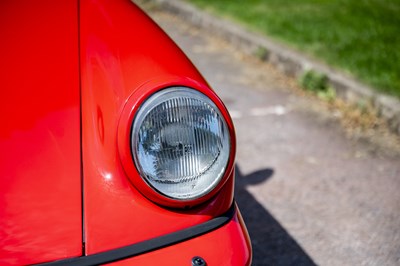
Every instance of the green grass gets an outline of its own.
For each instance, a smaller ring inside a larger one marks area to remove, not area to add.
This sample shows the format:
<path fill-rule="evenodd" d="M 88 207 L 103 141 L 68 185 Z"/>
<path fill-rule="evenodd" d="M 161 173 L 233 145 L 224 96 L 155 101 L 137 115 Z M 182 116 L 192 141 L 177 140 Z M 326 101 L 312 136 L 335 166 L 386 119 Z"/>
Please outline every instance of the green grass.
<path fill-rule="evenodd" d="M 381 91 L 390 94 L 400 97 L 400 0 L 294 0 L 290 1 L 280 0 L 188 0 L 196 5 L 218 15 L 223 16 L 243 24 L 251 29 L 268 35 L 275 39 L 339 68 Z"/>

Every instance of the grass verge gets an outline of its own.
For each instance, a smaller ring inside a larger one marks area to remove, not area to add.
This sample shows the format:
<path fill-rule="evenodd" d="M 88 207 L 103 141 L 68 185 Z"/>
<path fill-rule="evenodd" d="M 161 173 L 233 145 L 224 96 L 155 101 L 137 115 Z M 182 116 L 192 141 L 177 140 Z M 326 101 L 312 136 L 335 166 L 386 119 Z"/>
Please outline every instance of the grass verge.
<path fill-rule="evenodd" d="M 208 11 L 228 18 L 245 25 L 249 28 L 272 37 L 279 41 L 320 59 L 331 65 L 341 69 L 382 92 L 400 97 L 400 0 L 301 0 L 293 1 L 271 0 L 249 0 L 245 1 L 233 0 L 217 0 L 213 1 L 201 0 L 186 0 Z"/>

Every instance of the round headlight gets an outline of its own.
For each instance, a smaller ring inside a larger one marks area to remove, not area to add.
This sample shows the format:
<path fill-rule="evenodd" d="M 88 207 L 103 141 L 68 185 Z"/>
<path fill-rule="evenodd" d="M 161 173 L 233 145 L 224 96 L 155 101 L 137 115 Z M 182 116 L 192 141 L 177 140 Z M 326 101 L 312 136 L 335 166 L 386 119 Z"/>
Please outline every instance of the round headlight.
<path fill-rule="evenodd" d="M 131 148 L 135 164 L 142 177 L 150 187 L 166 197 L 183 201 L 197 199 L 211 192 L 222 179 L 226 169 L 230 152 L 230 137 L 227 125 L 217 106 L 205 95 L 198 91 L 184 87 L 173 87 L 156 92 L 142 104 L 137 113 L 134 120 L 131 133 Z"/>

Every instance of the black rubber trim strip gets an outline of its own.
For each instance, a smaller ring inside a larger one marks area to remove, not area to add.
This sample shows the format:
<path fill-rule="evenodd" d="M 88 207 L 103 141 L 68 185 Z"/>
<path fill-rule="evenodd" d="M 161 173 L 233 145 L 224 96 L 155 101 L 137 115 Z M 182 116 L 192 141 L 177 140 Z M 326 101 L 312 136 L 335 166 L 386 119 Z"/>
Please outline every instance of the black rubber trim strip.
<path fill-rule="evenodd" d="M 162 248 L 185 241 L 217 229 L 229 222 L 234 217 L 235 211 L 235 204 L 233 204 L 227 212 L 220 216 L 198 225 L 185 229 L 148 240 L 131 245 L 120 248 L 91 255 L 45 263 L 38 265 L 45 266 L 61 266 L 68 265 L 81 266 L 96 265 L 113 262 L 135 256 Z"/>

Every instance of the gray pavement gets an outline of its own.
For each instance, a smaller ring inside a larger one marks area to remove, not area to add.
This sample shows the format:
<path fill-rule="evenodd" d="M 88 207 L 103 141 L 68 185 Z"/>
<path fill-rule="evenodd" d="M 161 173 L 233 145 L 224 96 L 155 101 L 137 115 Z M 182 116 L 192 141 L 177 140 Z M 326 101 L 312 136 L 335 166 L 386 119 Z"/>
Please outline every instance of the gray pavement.
<path fill-rule="evenodd" d="M 227 105 L 236 126 L 238 148 L 236 170 L 237 174 L 236 197 L 251 236 L 254 254 L 253 265 L 400 265 L 400 157 L 391 142 L 381 142 L 380 146 L 348 137 L 328 109 L 322 108 L 316 100 L 301 96 L 294 88 L 294 82 L 286 78 L 273 68 L 240 54 L 227 44 L 203 31 L 192 27 L 179 19 L 158 11 L 153 11 L 149 14 L 156 20 L 187 54 Z"/>

